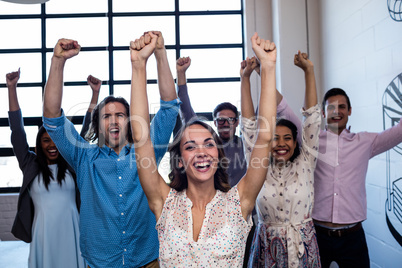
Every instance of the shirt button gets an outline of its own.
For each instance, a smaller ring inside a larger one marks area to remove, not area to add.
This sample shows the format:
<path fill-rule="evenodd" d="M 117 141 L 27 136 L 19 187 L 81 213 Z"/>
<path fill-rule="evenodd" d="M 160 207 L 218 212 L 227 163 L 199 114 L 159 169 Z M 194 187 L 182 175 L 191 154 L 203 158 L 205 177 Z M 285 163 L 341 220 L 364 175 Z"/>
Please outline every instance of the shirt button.
<path fill-rule="evenodd" d="M 119 161 L 120 161 L 120 157 L 119 159 L 116 160 Z"/>
<path fill-rule="evenodd" d="M 281 193 L 278 195 L 283 196 L 283 194 Z"/>
<path fill-rule="evenodd" d="M 334 196 L 339 195 L 336 193 L 334 193 Z"/>
<path fill-rule="evenodd" d="M 122 194 L 118 195 L 121 197 L 122 197 Z"/>
<path fill-rule="evenodd" d="M 125 231 L 121 232 L 124 234 L 125 234 Z"/>
<path fill-rule="evenodd" d="M 121 179 L 121 176 L 117 177 L 120 179 Z"/>
<path fill-rule="evenodd" d="M 127 251 L 127 249 L 124 249 L 124 251 Z"/>
<path fill-rule="evenodd" d="M 121 215 L 124 215 L 124 213 L 121 213 Z"/>

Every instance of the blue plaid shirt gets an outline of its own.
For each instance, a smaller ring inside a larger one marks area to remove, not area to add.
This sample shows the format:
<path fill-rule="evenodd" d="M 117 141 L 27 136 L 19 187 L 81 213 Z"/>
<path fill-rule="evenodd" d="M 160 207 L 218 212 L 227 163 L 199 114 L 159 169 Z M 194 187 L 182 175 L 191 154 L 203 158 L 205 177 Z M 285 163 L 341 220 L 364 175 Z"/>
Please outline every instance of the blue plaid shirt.
<path fill-rule="evenodd" d="M 137 267 L 142 266 L 154 260 L 158 257 L 159 248 L 155 217 L 149 208 L 147 200 L 139 181 L 135 159 L 134 147 L 130 144 L 125 146 L 118 155 L 110 148 L 106 146 L 100 147 L 96 145 L 91 145 L 82 138 L 62 111 L 62 116 L 57 118 L 43 118 L 44 126 L 60 152 L 69 164 L 73 167 L 77 174 L 77 181 L 81 196 L 80 221 L 80 244 L 82 255 L 90 267 Z M 158 164 L 164 155 L 178 115 L 180 100 L 177 99 L 169 102 L 161 101 L 161 107 L 151 123 L 151 138 L 155 147 L 155 154 Z"/>

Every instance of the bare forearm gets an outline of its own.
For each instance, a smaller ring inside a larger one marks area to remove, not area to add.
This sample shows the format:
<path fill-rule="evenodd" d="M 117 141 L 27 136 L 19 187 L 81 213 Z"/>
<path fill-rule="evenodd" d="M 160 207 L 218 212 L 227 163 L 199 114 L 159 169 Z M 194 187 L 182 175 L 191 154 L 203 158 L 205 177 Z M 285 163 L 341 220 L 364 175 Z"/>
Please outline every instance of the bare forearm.
<path fill-rule="evenodd" d="M 146 90 L 146 71 L 145 67 L 146 63 L 139 63 L 137 64 L 133 64 L 132 74 L 131 93 L 130 111 L 131 117 L 131 123 L 134 143 L 140 143 L 149 138 L 149 128 L 150 124 L 149 117 L 148 100 Z"/>
<path fill-rule="evenodd" d="M 307 109 L 317 104 L 317 94 L 315 78 L 314 69 L 313 67 L 312 67 L 305 70 L 305 87 L 306 85 L 305 92 L 305 101 L 304 108 Z"/>
<path fill-rule="evenodd" d="M 260 127 L 259 139 L 261 138 L 264 140 L 263 143 L 265 142 L 270 143 L 273 136 L 276 118 L 276 94 L 275 65 L 268 65 L 261 65 L 261 91 L 259 111 L 259 129 Z"/>
<path fill-rule="evenodd" d="M 174 81 L 170 68 L 167 58 L 167 54 L 165 49 L 157 49 L 159 50 L 155 50 L 155 56 L 157 64 L 158 78 L 158 83 L 161 99 L 164 101 L 169 101 L 173 100 L 177 98 L 177 94 L 176 94 Z"/>
<path fill-rule="evenodd" d="M 178 86 L 185 85 L 187 81 L 186 79 L 186 75 L 185 71 L 177 71 L 177 84 Z"/>
<path fill-rule="evenodd" d="M 250 88 L 250 78 L 248 77 L 243 77 L 241 80 L 241 111 L 242 117 L 244 117 L 250 119 L 255 116 L 254 115 L 254 108 L 251 95 Z"/>
<path fill-rule="evenodd" d="M 63 90 L 63 73 L 65 64 L 65 60 L 53 57 L 52 59 L 50 71 L 48 80 L 45 87 L 45 91 L 43 105 L 43 116 L 50 118 L 59 117 L 61 114 L 61 106 Z"/>

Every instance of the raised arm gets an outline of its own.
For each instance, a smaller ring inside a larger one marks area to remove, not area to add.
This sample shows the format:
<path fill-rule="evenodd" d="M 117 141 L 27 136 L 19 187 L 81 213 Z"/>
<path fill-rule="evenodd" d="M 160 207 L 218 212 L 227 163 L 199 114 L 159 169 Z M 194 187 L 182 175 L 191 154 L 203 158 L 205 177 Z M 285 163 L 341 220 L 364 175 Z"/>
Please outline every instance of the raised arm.
<path fill-rule="evenodd" d="M 247 57 L 246 59 L 241 62 L 240 74 L 241 82 L 241 111 L 242 117 L 249 118 L 247 119 L 252 119 L 255 115 L 255 113 L 252 99 L 251 94 L 250 77 L 253 71 L 257 65 L 257 59 L 254 57 L 251 58 Z"/>
<path fill-rule="evenodd" d="M 20 75 L 20 69 L 17 70 L 19 71 L 12 72 L 7 74 L 6 77 L 6 84 L 8 89 L 9 103 L 9 111 L 16 111 L 20 109 L 16 90 L 18 79 L 19 81 Z"/>
<path fill-rule="evenodd" d="M 304 71 L 305 75 L 305 94 L 304 109 L 306 110 L 313 106 L 317 105 L 317 94 L 315 78 L 314 70 L 314 66 L 312 62 L 308 59 L 308 55 L 306 53 L 302 53 L 301 54 L 300 49 L 296 55 L 295 53 L 294 60 L 294 64 L 299 67 Z"/>
<path fill-rule="evenodd" d="M 259 108 L 258 121 L 259 130 L 256 142 L 254 147 L 246 174 L 238 184 L 240 198 L 243 217 L 247 219 L 254 207 L 257 196 L 264 182 L 269 164 L 269 160 L 272 144 L 272 140 L 274 133 L 276 117 L 276 81 L 275 77 L 276 59 L 276 47 L 274 43 L 260 38 L 256 32 L 251 39 L 252 47 L 261 65 L 261 92 Z"/>
<path fill-rule="evenodd" d="M 45 89 L 43 108 L 43 113 L 44 117 L 51 118 L 59 117 L 61 114 L 61 106 L 63 90 L 63 76 L 64 68 L 66 60 L 78 54 L 81 48 L 77 41 L 72 40 L 68 39 L 59 39 L 54 49 L 54 53 L 52 58 L 51 63 L 48 80 L 46 84 Z"/>
<path fill-rule="evenodd" d="M 161 213 L 165 199 L 169 193 L 170 189 L 158 172 L 154 150 L 151 143 L 148 101 L 146 89 L 147 78 L 146 77 L 146 64 L 149 57 L 154 52 L 158 37 L 151 32 L 144 34 L 141 38 L 131 42 L 130 47 L 132 70 L 131 97 L 130 111 L 132 131 L 136 155 L 136 160 L 139 177 L 143 190 L 147 197 L 150 209 L 155 214 L 157 221 Z"/>
<path fill-rule="evenodd" d="M 91 120 L 91 114 L 95 106 L 97 105 L 99 97 L 99 94 L 102 82 L 101 80 L 91 75 L 90 74 L 87 78 L 87 83 L 89 84 L 92 91 L 92 95 L 90 103 L 87 111 L 84 117 L 82 128 L 80 134 L 80 136 L 85 137 L 86 134 L 89 128 L 89 127 Z"/>
<path fill-rule="evenodd" d="M 169 101 L 173 100 L 177 98 L 177 93 L 176 95 L 174 80 L 170 68 L 167 57 L 167 52 L 164 43 L 164 39 L 160 31 L 152 31 L 152 34 L 157 36 L 157 40 L 154 54 L 156 59 L 157 64 L 158 82 L 159 89 L 161 98 L 164 101 Z"/>
<path fill-rule="evenodd" d="M 191 102 L 189 98 L 188 93 L 186 73 L 187 69 L 190 67 L 191 63 L 191 59 L 188 57 L 181 57 L 183 58 L 179 58 L 176 62 L 177 82 L 178 92 L 178 96 L 182 102 L 180 108 L 182 115 L 183 119 L 185 123 L 189 121 L 196 115 L 191 105 Z"/>

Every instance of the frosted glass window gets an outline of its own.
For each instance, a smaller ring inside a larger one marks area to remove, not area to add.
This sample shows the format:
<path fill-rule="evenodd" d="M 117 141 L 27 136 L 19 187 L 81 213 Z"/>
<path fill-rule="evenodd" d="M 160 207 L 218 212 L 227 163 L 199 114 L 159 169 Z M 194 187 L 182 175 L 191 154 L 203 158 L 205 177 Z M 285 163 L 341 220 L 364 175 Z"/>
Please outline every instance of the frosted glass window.
<path fill-rule="evenodd" d="M 9 49 L 32 48 L 41 48 L 41 19 L 23 19 L 17 20 L 13 19 L 7 20 L 0 20 L 0 37 L 1 35 L 0 49 Z M 0 14 L 2 13 L 0 10 Z"/>
<path fill-rule="evenodd" d="M 39 5 L 30 5 L 18 4 L 1 1 L 0 2 L 0 15 L 12 15 L 16 14 L 20 15 L 31 14 L 40 14 L 41 12 L 41 6 Z"/>
<path fill-rule="evenodd" d="M 113 27 L 114 35 L 113 46 L 129 46 L 130 42 L 140 37 L 144 32 L 154 30 L 161 31 L 164 37 L 165 45 L 171 45 L 175 44 L 175 20 L 174 16 L 160 16 L 156 17 L 153 16 L 149 17 L 117 17 L 113 19 Z"/>
<path fill-rule="evenodd" d="M 108 0 L 52 0 L 46 3 L 46 12 L 49 14 L 58 14 L 79 13 L 107 13 L 108 4 Z"/>
<path fill-rule="evenodd" d="M 203 44 L 220 43 L 225 44 L 238 43 L 242 43 L 242 38 L 241 15 L 213 15 L 209 16 L 180 16 L 180 40 L 182 45 L 195 44 Z"/>
<path fill-rule="evenodd" d="M 67 116 L 84 116 L 88 109 L 92 96 L 92 91 L 89 85 L 85 86 L 65 86 L 63 90 L 63 94 L 62 107 L 64 111 Z M 109 85 L 102 85 L 100 90 L 99 99 L 98 103 L 104 99 L 105 97 L 109 95 Z"/>
<path fill-rule="evenodd" d="M 180 11 L 196 11 L 203 10 L 201 11 L 224 10 L 240 10 L 241 6 L 241 2 L 242 0 L 205 0 L 201 1 L 187 0 L 181 0 L 179 1 L 180 5 Z"/>
<path fill-rule="evenodd" d="M 109 64 L 108 54 L 107 51 L 81 51 L 79 54 L 72 58 L 68 59 L 65 65 L 64 74 L 64 82 L 77 81 L 87 81 L 88 74 L 91 74 L 96 77 L 104 81 L 109 80 L 108 66 Z M 51 58 L 53 56 L 53 52 L 51 53 L 47 53 L 47 76 L 48 78 L 50 68 Z"/>
<path fill-rule="evenodd" d="M 59 18 L 55 19 L 47 19 L 46 23 L 47 31 L 46 46 L 53 49 L 57 42 L 60 38 L 64 38 L 76 40 L 82 47 L 97 46 L 108 46 L 108 23 L 107 18 Z"/>
<path fill-rule="evenodd" d="M 113 12 L 140 12 L 163 11 L 174 11 L 175 4 L 175 0 L 149 0 L 145 1 L 135 0 L 114 0 L 113 3 Z"/>
<path fill-rule="evenodd" d="M 188 78 L 205 78 L 228 77 L 239 77 L 240 71 L 240 64 L 242 60 L 242 48 L 225 48 L 223 49 L 203 49 L 185 50 L 181 50 L 181 56 L 184 57 L 190 56 L 191 60 L 191 65 L 186 73 Z"/>
<path fill-rule="evenodd" d="M 131 81 L 131 72 L 132 70 L 130 58 L 130 54 L 129 50 L 125 51 L 114 51 L 114 80 L 127 80 Z M 147 66 L 147 79 L 157 79 L 157 72 L 156 61 L 154 55 L 151 55 L 148 61 Z M 175 51 L 171 50 L 167 50 L 167 55 L 170 67 L 173 77 L 176 77 L 176 66 Z"/>
<path fill-rule="evenodd" d="M 0 157 L 0 174 L 2 174 L 0 182 L 0 188 L 3 187 L 20 187 L 22 184 L 22 172 L 19 167 L 16 157 L 12 156 L 13 157 Z"/>
<path fill-rule="evenodd" d="M 222 82 L 218 83 L 188 83 L 188 92 L 191 103 L 194 111 L 199 112 L 212 112 L 216 106 L 220 103 L 225 102 L 229 102 L 236 106 L 240 110 L 241 106 L 240 99 L 240 82 Z"/>
<path fill-rule="evenodd" d="M 36 82 L 41 82 L 42 78 L 41 68 L 42 68 L 41 53 L 7 53 L 5 54 L 0 54 L 0 62 L 8 64 L 0 64 L 0 83 L 6 83 L 6 74 L 14 71 L 18 71 L 19 67 L 21 72 L 20 76 L 19 83 Z"/>

